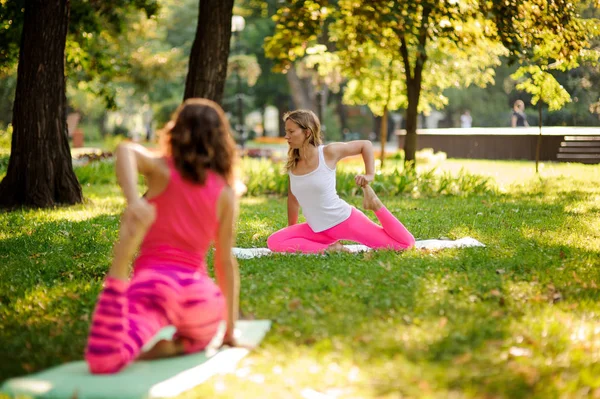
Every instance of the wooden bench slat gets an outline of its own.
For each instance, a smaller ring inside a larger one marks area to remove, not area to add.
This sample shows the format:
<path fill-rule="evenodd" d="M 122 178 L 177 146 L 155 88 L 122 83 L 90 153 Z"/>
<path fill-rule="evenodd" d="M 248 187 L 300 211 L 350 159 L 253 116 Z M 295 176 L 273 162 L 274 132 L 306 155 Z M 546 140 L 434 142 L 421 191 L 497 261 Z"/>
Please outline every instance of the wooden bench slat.
<path fill-rule="evenodd" d="M 574 147 L 572 148 L 579 147 L 595 147 L 600 148 L 600 142 L 599 142 L 577 141 L 579 142 L 561 142 L 561 147 Z"/>
<path fill-rule="evenodd" d="M 600 161 L 600 154 L 563 154 L 559 153 L 558 155 L 557 153 L 557 158 L 562 159 L 568 158 L 571 159 L 596 159 Z"/>
<path fill-rule="evenodd" d="M 565 140 L 568 141 L 600 141 L 600 136 L 565 136 Z"/>
<path fill-rule="evenodd" d="M 600 157 L 600 147 L 592 148 L 583 148 L 579 147 L 575 148 L 567 147 L 563 147 L 559 148 L 559 153 L 585 153 L 598 154 Z"/>

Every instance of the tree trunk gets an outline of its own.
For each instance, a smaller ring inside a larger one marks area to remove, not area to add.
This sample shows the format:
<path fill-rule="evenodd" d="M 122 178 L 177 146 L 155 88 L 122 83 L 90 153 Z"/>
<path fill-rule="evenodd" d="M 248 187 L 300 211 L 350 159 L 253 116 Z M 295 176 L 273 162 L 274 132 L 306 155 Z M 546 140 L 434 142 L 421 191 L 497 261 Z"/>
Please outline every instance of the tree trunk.
<path fill-rule="evenodd" d="M 427 60 L 426 45 L 428 35 L 427 33 L 429 16 L 432 10 L 430 7 L 422 7 L 422 23 L 419 28 L 418 41 L 414 70 L 411 66 L 410 57 L 408 51 L 408 45 L 406 39 L 403 35 L 399 36 L 400 40 L 400 54 L 405 67 L 407 94 L 406 127 L 406 133 L 404 145 L 405 158 L 404 160 L 405 166 L 409 163 L 414 163 L 416 158 L 417 140 L 417 130 L 418 110 L 422 81 L 422 75 L 425 64 Z"/>
<path fill-rule="evenodd" d="M 51 207 L 60 204 L 74 204 L 82 201 L 82 191 L 73 170 L 67 132 L 66 117 L 67 108 L 65 90 L 64 56 L 70 6 L 69 0 L 33 0 L 26 2 L 17 76 L 17 84 L 13 112 L 13 132 L 10 157 L 7 174 L 0 184 L 0 207 L 11 208 L 16 206 Z"/>
<path fill-rule="evenodd" d="M 406 111 L 406 134 L 404 144 L 405 162 L 413 162 L 415 161 L 417 146 L 417 134 L 418 114 L 419 92 L 417 85 L 420 86 L 420 82 L 416 82 L 414 81 L 407 82 L 408 94 L 408 105 Z"/>
<path fill-rule="evenodd" d="M 348 126 L 347 117 L 347 113 L 345 104 L 343 102 L 343 97 L 344 89 L 342 85 L 339 92 L 335 97 L 337 101 L 337 104 L 336 108 L 338 115 L 340 124 L 340 128 L 343 133 L 347 128 Z"/>
<path fill-rule="evenodd" d="M 372 130 L 373 134 L 375 140 L 378 140 L 381 129 L 382 121 L 382 117 L 374 114 L 372 114 L 373 118 L 373 126 Z M 369 140 L 371 140 L 371 137 L 368 137 Z"/>
<path fill-rule="evenodd" d="M 278 135 L 280 137 L 285 137 L 285 124 L 283 120 L 284 114 L 289 111 L 288 106 L 289 101 L 286 96 L 278 95 L 277 107 L 278 111 L 278 124 L 279 128 Z"/>
<path fill-rule="evenodd" d="M 234 0 L 199 0 L 199 13 L 196 33 L 189 60 L 189 68 L 186 80 L 184 99 L 199 97 L 210 99 L 221 104 L 226 79 L 231 33 L 231 23 Z"/>
<path fill-rule="evenodd" d="M 387 105 L 384 108 L 384 112 L 381 121 L 380 136 L 381 150 L 380 161 L 380 165 L 381 169 L 383 169 L 385 157 L 385 148 L 387 140 L 388 128 L 388 110 Z"/>
<path fill-rule="evenodd" d="M 306 84 L 298 75 L 293 65 L 287 72 L 286 76 L 291 90 L 290 90 L 294 104 L 297 109 L 306 109 L 311 110 L 316 113 L 318 112 L 316 105 L 316 94 L 311 84 Z"/>
<path fill-rule="evenodd" d="M 539 164 L 540 154 L 542 139 L 542 99 L 538 100 L 538 115 L 539 133 L 536 148 L 536 156 L 535 154 L 536 161 L 535 168 L 536 174 L 539 173 Z"/>

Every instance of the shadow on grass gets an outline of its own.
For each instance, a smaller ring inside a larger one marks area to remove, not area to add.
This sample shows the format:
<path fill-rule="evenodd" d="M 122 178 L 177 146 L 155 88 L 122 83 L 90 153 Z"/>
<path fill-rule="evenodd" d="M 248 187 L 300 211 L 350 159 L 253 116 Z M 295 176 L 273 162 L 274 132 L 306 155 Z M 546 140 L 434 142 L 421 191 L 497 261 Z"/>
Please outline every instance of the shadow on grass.
<path fill-rule="evenodd" d="M 290 345 L 308 350 L 339 351 L 352 358 L 368 377 L 368 387 L 375 396 L 397 393 L 411 396 L 445 394 L 454 391 L 475 396 L 525 397 L 544 392 L 557 397 L 557 373 L 566 370 L 565 384 L 578 389 L 587 383 L 577 379 L 590 358 L 584 356 L 565 365 L 556 359 L 577 350 L 568 344 L 573 327 L 564 321 L 597 308 L 598 294 L 591 282 L 600 282 L 598 271 L 598 250 L 581 248 L 579 240 L 598 232 L 567 210 L 590 199 L 590 193 L 579 189 L 546 204 L 543 200 L 557 191 L 538 192 L 495 196 L 385 199 L 387 205 L 417 237 L 421 239 L 469 235 L 486 243 L 489 247 L 431 252 L 414 250 L 402 253 L 384 251 L 357 255 L 333 254 L 322 256 L 276 256 L 239 261 L 242 278 L 241 312 L 247 317 L 272 319 L 275 323 L 263 346 L 282 351 Z M 6 265 L 0 272 L 0 301 L 2 305 L 0 341 L 7 344 L 0 358 L 0 379 L 37 370 L 69 360 L 80 359 L 94 302 L 110 259 L 110 247 L 117 233 L 118 219 L 111 214 L 79 222 L 22 222 L 25 232 L 0 240 L 0 252 Z M 238 247 L 264 247 L 269 234 L 285 225 L 285 201 L 279 198 L 266 205 L 258 201 L 244 201 L 238 231 Z M 544 323 L 564 325 L 564 330 L 544 332 Z M 560 235 L 568 224 L 569 242 L 560 242 Z"/>
<path fill-rule="evenodd" d="M 67 361 L 81 358 L 91 312 L 111 258 L 111 248 L 118 231 L 118 217 L 114 215 L 104 215 L 77 222 L 63 220 L 23 222 L 11 226 L 14 233 L 10 237 L 0 240 L 0 255 L 3 265 L 0 271 L 0 340 L 3 349 L 0 354 L 0 380 L 38 370 Z"/>
<path fill-rule="evenodd" d="M 568 209 L 576 203 L 592 200 L 593 193 L 578 189 L 547 204 L 542 200 L 552 193 L 543 191 L 521 195 L 428 199 L 431 209 L 444 208 L 441 222 L 431 218 L 432 226 L 424 227 L 419 222 L 418 208 L 410 210 L 412 200 L 389 201 L 391 206 L 406 211 L 403 222 L 421 238 L 436 238 L 428 230 L 448 236 L 448 228 L 473 236 L 488 244 L 487 249 L 473 248 L 432 253 L 415 251 L 399 254 L 384 252 L 361 255 L 334 254 L 323 257 L 274 257 L 241 261 L 248 298 L 242 304 L 258 317 L 273 317 L 277 323 L 267 342 L 278 346 L 289 340 L 300 346 L 312 347 L 324 340 L 337 340 L 353 352 L 353 356 L 374 369 L 371 378 L 375 396 L 397 393 L 409 395 L 458 391 L 470 392 L 476 396 L 528 397 L 533 394 L 555 396 L 567 385 L 570 393 L 590 386 L 583 373 L 593 362 L 594 356 L 577 356 L 582 346 L 566 344 L 560 349 L 550 341 L 569 342 L 575 322 L 558 331 L 539 330 L 552 325 L 562 325 L 564 317 L 585 318 L 587 313 L 597 311 L 599 295 L 595 284 L 600 282 L 598 241 L 587 249 L 577 241 L 599 233 Z M 397 362 L 398 374 L 407 373 L 408 378 L 379 372 L 386 361 Z M 286 222 L 271 210 L 266 222 L 281 226 Z M 264 210 L 246 206 L 243 210 L 258 220 Z M 253 246 L 263 246 L 268 232 L 252 242 Z M 402 366 L 421 368 L 420 372 L 406 373 Z M 598 218 L 597 209 L 591 206 L 587 216 Z M 563 242 L 561 235 L 572 237 Z M 286 209 L 279 203 L 278 210 Z"/>

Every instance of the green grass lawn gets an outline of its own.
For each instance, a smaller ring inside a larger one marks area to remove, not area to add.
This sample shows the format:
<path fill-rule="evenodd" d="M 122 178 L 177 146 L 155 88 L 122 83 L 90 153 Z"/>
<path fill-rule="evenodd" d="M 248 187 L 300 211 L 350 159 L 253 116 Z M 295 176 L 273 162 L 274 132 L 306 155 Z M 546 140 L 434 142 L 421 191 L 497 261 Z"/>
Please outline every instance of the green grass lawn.
<path fill-rule="evenodd" d="M 308 398 L 317 392 L 333 398 L 468 397 L 511 398 L 598 397 L 600 388 L 600 166 L 543 164 L 540 177 L 534 175 L 532 162 L 508 162 L 449 160 L 438 167 L 438 171 L 457 172 L 460 168 L 494 179 L 493 188 L 482 194 L 439 195 L 415 192 L 383 197 L 384 203 L 419 239 L 475 237 L 488 247 L 445 250 L 437 252 L 415 250 L 399 253 L 385 251 L 361 254 L 331 254 L 323 256 L 276 256 L 239 261 L 242 281 L 241 309 L 245 318 L 272 319 L 273 327 L 259 348 L 241 362 L 235 374 L 216 377 L 181 397 Z M 28 210 L 0 214 L 0 379 L 35 371 L 66 361 L 81 359 L 91 313 L 111 256 L 111 245 L 117 234 L 119 214 L 124 205 L 113 179 L 94 179 L 89 172 L 83 178 L 86 204 L 51 210 Z M 286 224 L 285 199 L 274 195 L 243 198 L 236 245 L 264 247 L 269 234 Z M 361 197 L 345 197 L 355 206 L 361 204 Z"/>

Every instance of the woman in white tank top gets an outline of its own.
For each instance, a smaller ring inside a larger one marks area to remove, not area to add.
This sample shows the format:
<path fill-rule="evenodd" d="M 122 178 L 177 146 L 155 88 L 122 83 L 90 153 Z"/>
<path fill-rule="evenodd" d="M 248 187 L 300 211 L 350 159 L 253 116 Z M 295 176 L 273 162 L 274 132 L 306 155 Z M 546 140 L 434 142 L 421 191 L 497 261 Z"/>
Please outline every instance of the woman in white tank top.
<path fill-rule="evenodd" d="M 267 241 L 268 247 L 275 252 L 294 252 L 315 253 L 330 250 L 343 250 L 340 240 L 354 241 L 372 248 L 402 250 L 412 247 L 415 241 L 412 235 L 395 216 L 387 210 L 369 185 L 374 180 L 374 156 L 371 141 L 363 140 L 323 145 L 318 117 L 310 110 L 297 110 L 284 115 L 286 138 L 289 148 L 286 168 L 289 176 L 288 211 L 288 226 L 272 234 Z M 362 188 L 364 196 L 363 207 L 374 212 L 382 226 L 375 224 L 359 210 L 351 206 L 339 197 L 336 191 L 336 166 L 338 161 L 346 157 L 361 154 L 365 165 L 365 173 L 355 176 L 356 184 Z M 298 224 L 299 207 L 308 222 Z"/>

